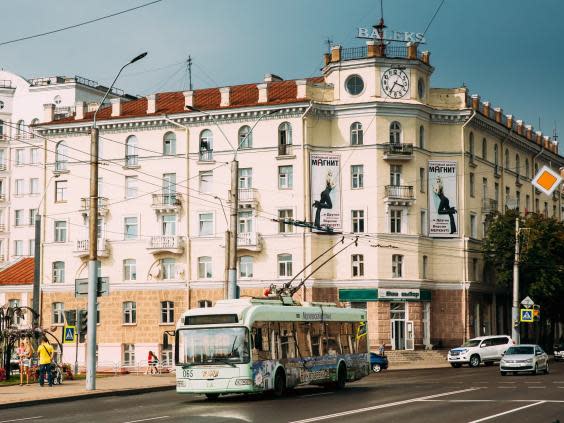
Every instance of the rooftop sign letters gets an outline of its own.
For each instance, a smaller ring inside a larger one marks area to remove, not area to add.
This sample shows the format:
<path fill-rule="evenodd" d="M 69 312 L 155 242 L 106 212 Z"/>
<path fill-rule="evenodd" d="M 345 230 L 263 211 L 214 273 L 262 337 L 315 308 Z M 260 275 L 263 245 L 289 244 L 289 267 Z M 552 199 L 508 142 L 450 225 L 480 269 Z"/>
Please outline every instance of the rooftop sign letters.
<path fill-rule="evenodd" d="M 357 38 L 378 40 L 381 41 L 390 41 L 409 42 L 422 44 L 426 42 L 426 40 L 423 33 L 406 32 L 400 31 L 387 30 L 383 30 L 383 37 L 381 38 L 376 28 L 372 28 L 358 27 Z"/>

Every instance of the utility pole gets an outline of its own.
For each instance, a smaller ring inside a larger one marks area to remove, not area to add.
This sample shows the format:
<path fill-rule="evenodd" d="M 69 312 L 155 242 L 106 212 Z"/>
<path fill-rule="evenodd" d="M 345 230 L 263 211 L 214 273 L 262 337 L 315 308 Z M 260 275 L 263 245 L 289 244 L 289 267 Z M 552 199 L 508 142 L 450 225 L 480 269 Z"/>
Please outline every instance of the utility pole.
<path fill-rule="evenodd" d="M 520 248 L 519 237 L 519 218 L 517 217 L 515 221 L 515 251 L 514 255 L 513 278 L 513 288 L 512 311 L 512 339 L 515 344 L 520 344 L 519 319 L 519 252 Z"/>
<path fill-rule="evenodd" d="M 86 390 L 96 390 L 96 349 L 97 343 L 96 339 L 98 283 L 98 257 L 97 253 L 98 229 L 97 225 L 98 217 L 98 174 L 99 130 L 96 125 L 96 118 L 99 111 L 121 73 L 127 66 L 146 57 L 147 51 L 134 58 L 123 66 L 121 68 L 99 104 L 93 116 L 93 122 L 91 130 L 90 161 L 90 183 L 89 206 L 89 246 L 88 279 L 87 314 L 90 317 L 87 322 L 87 333 L 88 335 L 86 365 L 87 363 L 86 382 Z"/>
<path fill-rule="evenodd" d="M 230 212 L 229 250 L 228 286 L 228 299 L 237 299 L 237 258 L 238 236 L 238 220 L 239 198 L 238 190 L 239 166 L 238 161 L 235 156 L 231 163 L 231 180 L 230 201 L 232 205 Z"/>
<path fill-rule="evenodd" d="M 193 90 L 192 79 L 192 59 L 190 54 L 188 57 L 187 64 L 188 68 L 189 84 L 189 90 Z"/>

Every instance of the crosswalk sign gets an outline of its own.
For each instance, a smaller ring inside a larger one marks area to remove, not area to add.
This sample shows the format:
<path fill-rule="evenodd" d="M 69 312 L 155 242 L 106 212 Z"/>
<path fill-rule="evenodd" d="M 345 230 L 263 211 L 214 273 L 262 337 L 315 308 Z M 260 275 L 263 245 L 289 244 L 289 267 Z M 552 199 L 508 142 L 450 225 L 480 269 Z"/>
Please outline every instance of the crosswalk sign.
<path fill-rule="evenodd" d="M 73 343 L 75 342 L 76 330 L 76 326 L 64 326 L 63 333 L 63 342 L 66 343 Z"/>
<path fill-rule="evenodd" d="M 523 322 L 528 322 L 530 323 L 534 321 L 533 314 L 533 309 L 520 309 L 520 321 Z"/>

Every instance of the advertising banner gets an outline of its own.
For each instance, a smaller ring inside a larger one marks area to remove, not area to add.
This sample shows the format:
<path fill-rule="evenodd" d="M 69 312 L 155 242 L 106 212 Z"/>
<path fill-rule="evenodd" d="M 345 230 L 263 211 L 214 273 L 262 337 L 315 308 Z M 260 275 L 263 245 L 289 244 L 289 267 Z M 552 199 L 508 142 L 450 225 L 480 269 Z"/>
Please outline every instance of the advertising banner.
<path fill-rule="evenodd" d="M 437 161 L 428 161 L 429 205 L 429 216 L 430 220 L 429 229 L 429 237 L 446 238 L 458 237 L 459 233 L 458 228 L 457 189 L 457 165 L 456 161 Z"/>
<path fill-rule="evenodd" d="M 311 173 L 310 186 L 310 190 L 312 202 L 312 214 L 313 222 L 316 227 L 322 228 L 331 227 L 333 231 L 338 233 L 342 231 L 341 200 L 340 171 L 340 156 L 336 154 L 326 153 L 310 153 L 310 160 Z"/>

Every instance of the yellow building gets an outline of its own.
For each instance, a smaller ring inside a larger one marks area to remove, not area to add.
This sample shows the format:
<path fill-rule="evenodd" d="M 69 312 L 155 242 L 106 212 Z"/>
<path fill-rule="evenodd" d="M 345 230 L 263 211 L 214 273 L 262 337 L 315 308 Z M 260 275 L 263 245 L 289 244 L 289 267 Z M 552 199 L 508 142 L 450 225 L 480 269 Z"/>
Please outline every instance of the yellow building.
<path fill-rule="evenodd" d="M 563 219 L 562 193 L 549 197 L 534 191 L 530 181 L 538 166 L 547 165 L 557 170 L 564 165 L 555 142 L 462 88 L 432 88 L 430 79 L 433 72 L 429 52 L 418 52 L 416 45 L 385 48 L 368 41 L 366 46 L 350 49 L 335 46 L 326 57 L 321 77 L 287 81 L 270 74 L 260 83 L 183 92 L 161 93 L 128 102 L 118 99 L 98 114 L 101 142 L 99 252 L 102 276 L 109 279 L 109 295 L 99 297 L 98 362 L 132 365 L 145 359 L 148 350 L 158 350 L 167 359 L 172 353 L 159 348 L 162 331 L 169 330 L 185 308 L 208 306 L 225 295 L 226 261 L 225 232 L 228 227 L 230 171 L 228 163 L 233 157 L 232 146 L 239 144 L 239 191 L 238 282 L 242 295 L 261 295 L 265 287 L 284 284 L 334 243 L 359 240 L 312 275 L 298 294 L 301 299 L 336 302 L 368 309 L 369 338 L 373 348 L 383 343 L 392 350 L 456 345 L 469 336 L 509 332 L 510 304 L 506 293 L 496 291 L 492 274 L 483 264 L 480 245 L 491 214 L 509 208 L 540 212 Z M 46 180 L 50 180 L 43 211 L 45 229 L 42 281 L 43 320 L 48 319 L 55 304 L 68 310 L 85 304 L 85 298 L 74 299 L 75 280 L 86 278 L 87 243 L 88 159 L 92 113 L 84 103 L 77 103 L 75 116 L 56 121 L 50 115 L 40 128 L 47 150 Z M 333 235 L 279 222 L 285 219 L 315 222 L 319 214 L 319 224 L 334 227 Z M 310 273 L 307 269 L 294 283 Z"/>

